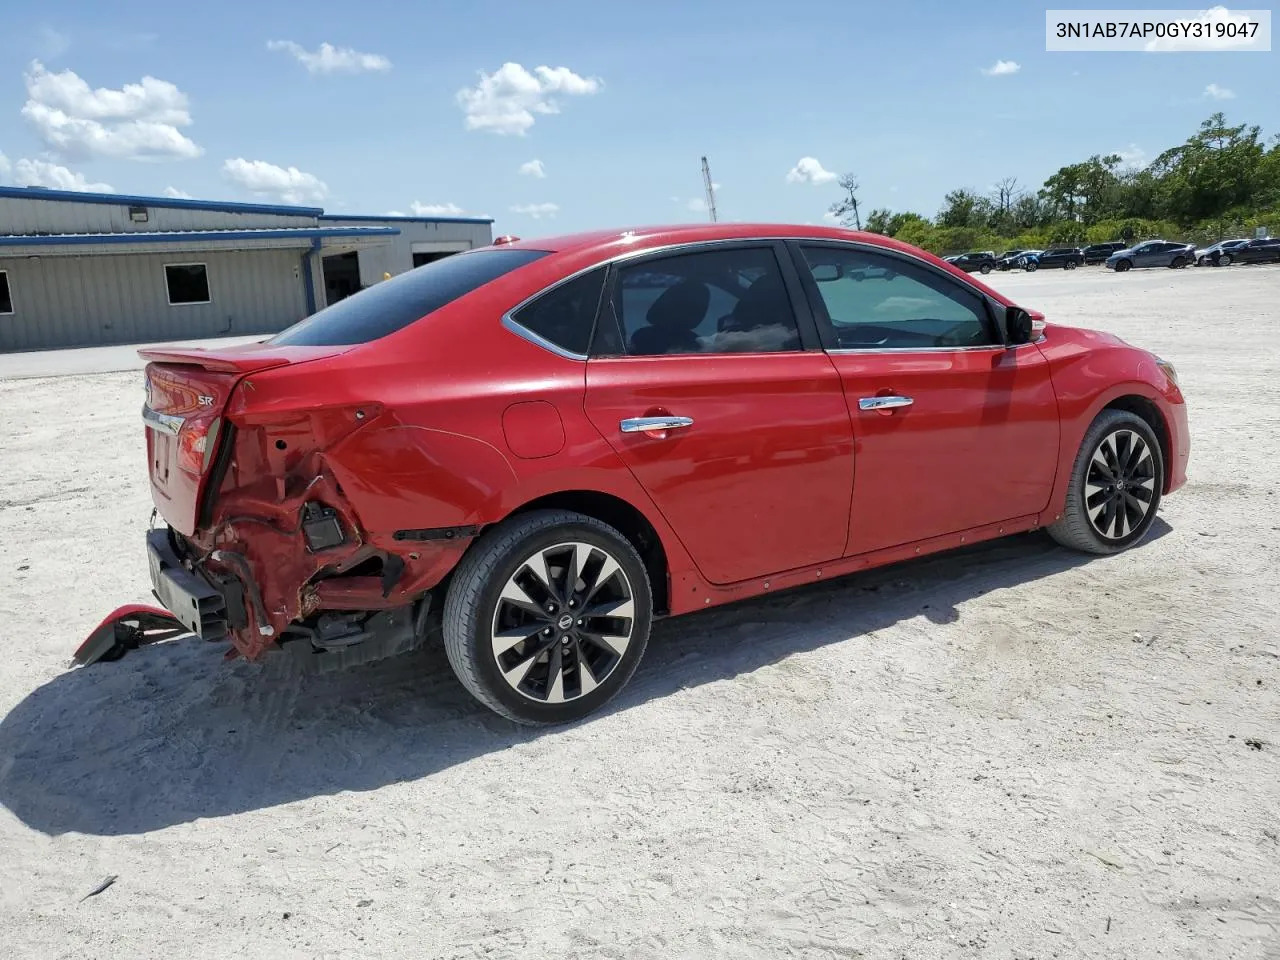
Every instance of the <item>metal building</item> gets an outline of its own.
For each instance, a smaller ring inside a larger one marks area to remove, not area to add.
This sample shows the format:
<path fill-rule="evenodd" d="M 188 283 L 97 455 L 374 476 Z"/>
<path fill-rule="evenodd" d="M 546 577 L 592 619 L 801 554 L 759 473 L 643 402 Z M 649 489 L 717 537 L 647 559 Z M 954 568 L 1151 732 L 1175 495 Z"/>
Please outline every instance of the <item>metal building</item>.
<path fill-rule="evenodd" d="M 178 340 L 276 332 L 336 300 L 429 260 L 492 242 L 492 220 L 470 218 L 363 217 L 327 215 L 319 208 L 70 192 L 33 188 L 0 187 L 0 351 Z"/>

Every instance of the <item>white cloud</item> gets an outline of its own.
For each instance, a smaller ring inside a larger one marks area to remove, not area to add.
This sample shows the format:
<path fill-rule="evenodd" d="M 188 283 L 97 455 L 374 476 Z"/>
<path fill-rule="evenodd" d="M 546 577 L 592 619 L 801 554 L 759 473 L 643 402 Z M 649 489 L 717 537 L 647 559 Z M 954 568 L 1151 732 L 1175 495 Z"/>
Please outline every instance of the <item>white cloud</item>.
<path fill-rule="evenodd" d="M 163 194 L 167 197 L 177 199 L 193 199 L 191 195 L 172 186 L 167 186 Z"/>
<path fill-rule="evenodd" d="M 480 73 L 480 80 L 474 88 L 464 88 L 456 94 L 457 101 L 465 112 L 465 129 L 486 131 L 500 135 L 524 135 L 535 122 L 535 114 L 549 115 L 561 112 L 557 96 L 580 96 L 594 94 L 604 85 L 598 78 L 585 78 L 564 67 L 538 66 L 531 72 L 518 63 L 507 62 L 493 74 Z"/>
<path fill-rule="evenodd" d="M 441 216 L 450 217 L 460 217 L 466 215 L 466 211 L 461 207 L 453 203 L 435 204 L 424 204 L 415 200 L 410 206 L 413 215 L 421 217 Z"/>
<path fill-rule="evenodd" d="M 545 167 L 541 160 L 537 159 L 533 159 L 523 164 L 519 167 L 518 174 L 530 176 L 538 179 L 542 179 L 546 177 Z"/>
<path fill-rule="evenodd" d="M 1205 89 L 1203 95 L 1205 98 L 1217 100 L 1226 100 L 1235 98 L 1235 93 L 1231 90 L 1221 86 L 1216 83 L 1209 83 Z"/>
<path fill-rule="evenodd" d="M 52 74 L 37 60 L 25 76 L 28 99 L 21 112 L 52 152 L 72 158 L 110 157 L 139 160 L 189 159 L 202 155 L 203 150 L 177 129 L 192 124 L 186 95 L 174 84 L 148 76 L 119 88 L 92 88 L 71 69 Z"/>
<path fill-rule="evenodd" d="M 1131 143 L 1127 148 L 1114 151 L 1121 159 L 1122 166 L 1130 168 L 1137 168 L 1143 166 L 1146 158 L 1146 153 L 1141 147 Z"/>
<path fill-rule="evenodd" d="M 707 205 L 705 200 L 701 198 L 692 198 L 687 201 L 686 208 L 692 212 L 707 212 Z"/>
<path fill-rule="evenodd" d="M 797 163 L 786 175 L 786 181 L 794 183 L 807 183 L 815 185 L 820 185 L 833 182 L 838 179 L 837 174 L 823 168 L 820 162 L 815 158 L 807 156 L 800 159 Z"/>
<path fill-rule="evenodd" d="M 305 204 L 318 203 L 328 196 L 328 186 L 317 177 L 292 166 L 285 168 L 260 160 L 250 160 L 237 158 L 226 160 L 223 165 L 223 175 L 234 184 L 252 193 L 269 196 L 289 204 Z"/>
<path fill-rule="evenodd" d="M 408 215 L 401 211 L 393 210 L 384 214 L 384 216 L 391 217 L 404 217 Z"/>
<path fill-rule="evenodd" d="M 1016 74 L 1020 71 L 1021 65 L 1015 61 L 1009 60 L 997 60 L 991 67 L 982 69 L 981 72 L 987 76 L 1000 76 Z"/>
<path fill-rule="evenodd" d="M 32 160 L 23 158 L 16 161 L 13 165 L 13 178 L 16 185 L 23 187 L 31 186 L 70 191 L 108 193 L 114 192 L 114 188 L 109 184 L 98 182 L 89 182 L 82 174 L 73 172 L 66 167 L 42 160 Z"/>
<path fill-rule="evenodd" d="M 11 166 L 10 162 L 3 152 L 0 150 L 0 181 L 7 181 L 9 175 L 11 171 Z"/>
<path fill-rule="evenodd" d="M 559 211 L 559 206 L 554 203 L 539 203 L 535 204 L 514 205 L 509 208 L 511 212 L 529 216 L 534 219 L 549 218 L 554 218 Z"/>
<path fill-rule="evenodd" d="M 1147 42 L 1144 48 L 1146 52 L 1171 52 L 1183 50 L 1263 50 L 1263 40 L 1267 38 L 1261 30 L 1254 29 L 1251 37 L 1247 28 L 1249 16 L 1243 13 L 1233 13 L 1226 7 L 1219 5 L 1200 12 L 1197 16 L 1175 21 L 1181 28 L 1173 31 L 1177 36 L 1158 37 Z M 1209 28 L 1201 27 L 1190 29 L 1195 24 L 1206 24 Z"/>
<path fill-rule="evenodd" d="M 384 72 L 391 69 L 392 65 L 389 59 L 381 55 L 360 52 L 350 48 L 336 47 L 324 41 L 315 51 L 309 51 L 294 41 L 280 40 L 270 40 L 266 45 L 269 50 L 287 52 L 306 67 L 310 73 L 337 73 Z"/>
<path fill-rule="evenodd" d="M 823 212 L 823 220 L 832 223 L 840 223 L 840 217 L 829 211 Z"/>

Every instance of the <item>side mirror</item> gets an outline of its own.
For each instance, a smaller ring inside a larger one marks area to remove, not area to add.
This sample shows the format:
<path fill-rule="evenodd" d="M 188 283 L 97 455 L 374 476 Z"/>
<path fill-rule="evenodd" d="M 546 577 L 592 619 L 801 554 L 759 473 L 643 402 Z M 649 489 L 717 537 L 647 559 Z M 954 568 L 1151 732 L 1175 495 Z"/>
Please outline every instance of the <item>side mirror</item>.
<path fill-rule="evenodd" d="M 835 263 L 822 263 L 813 266 L 811 269 L 812 276 L 816 282 L 830 282 L 840 279 L 843 273 L 840 265 Z"/>
<path fill-rule="evenodd" d="M 1011 306 L 1006 309 L 1005 316 L 1005 324 L 1008 344 L 1017 345 L 1028 343 L 1033 339 L 1034 329 L 1033 320 L 1029 312 L 1022 308 L 1015 306 Z"/>

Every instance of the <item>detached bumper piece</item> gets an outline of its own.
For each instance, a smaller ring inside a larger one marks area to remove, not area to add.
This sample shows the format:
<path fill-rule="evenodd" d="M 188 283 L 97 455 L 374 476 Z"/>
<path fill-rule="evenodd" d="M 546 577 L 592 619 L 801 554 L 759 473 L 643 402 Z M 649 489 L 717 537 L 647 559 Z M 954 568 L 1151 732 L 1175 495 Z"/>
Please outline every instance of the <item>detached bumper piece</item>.
<path fill-rule="evenodd" d="M 99 624 L 73 654 L 73 662 L 82 667 L 99 661 L 108 662 L 118 660 L 130 651 L 144 645 L 186 634 L 191 632 L 168 611 L 147 605 L 126 605 L 116 609 Z"/>
<path fill-rule="evenodd" d="M 148 531 L 147 546 L 152 585 L 158 599 L 187 630 L 203 639 L 212 641 L 226 638 L 236 612 L 243 619 L 243 595 L 233 599 L 227 596 L 231 581 L 216 586 L 203 576 L 185 569 L 172 545 L 166 527 Z M 239 610 L 232 610 L 228 600 L 239 599 Z"/>

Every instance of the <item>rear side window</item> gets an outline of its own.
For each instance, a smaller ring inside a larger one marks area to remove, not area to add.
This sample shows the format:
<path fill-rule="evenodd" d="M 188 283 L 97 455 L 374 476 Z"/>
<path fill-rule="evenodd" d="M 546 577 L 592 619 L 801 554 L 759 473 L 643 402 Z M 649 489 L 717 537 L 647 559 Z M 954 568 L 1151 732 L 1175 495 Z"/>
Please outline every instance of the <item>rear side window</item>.
<path fill-rule="evenodd" d="M 583 358 L 587 354 L 604 284 L 605 268 L 598 268 L 547 291 L 513 314 L 512 319 L 520 326 L 538 336 L 559 350 Z"/>
<path fill-rule="evenodd" d="M 796 319 L 777 259 L 770 246 L 753 246 L 735 249 L 684 253 L 619 268 L 615 308 L 621 343 L 594 347 L 597 354 L 614 352 L 619 345 L 630 355 L 761 353 L 800 351 L 801 345 Z"/>
<path fill-rule="evenodd" d="M 363 344 L 388 335 L 492 281 L 545 255 L 545 251 L 515 250 L 485 250 L 451 256 L 411 270 L 377 284 L 321 310 L 269 340 L 270 344 L 288 346 L 331 346 Z"/>

